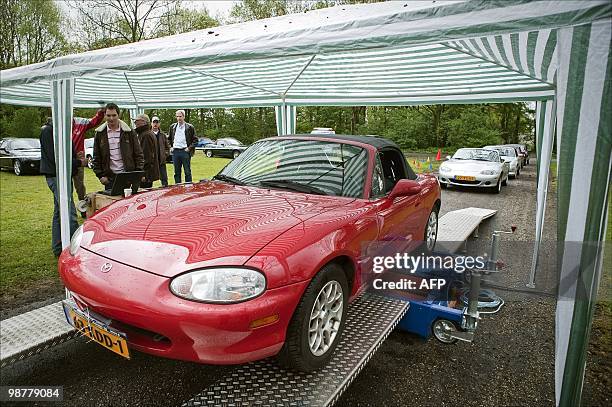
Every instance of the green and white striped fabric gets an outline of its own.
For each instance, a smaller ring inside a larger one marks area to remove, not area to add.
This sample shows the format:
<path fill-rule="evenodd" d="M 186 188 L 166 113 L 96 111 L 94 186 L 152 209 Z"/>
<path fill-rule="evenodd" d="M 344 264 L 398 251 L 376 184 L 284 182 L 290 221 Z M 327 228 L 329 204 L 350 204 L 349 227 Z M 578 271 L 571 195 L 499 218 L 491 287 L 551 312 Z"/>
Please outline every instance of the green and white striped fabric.
<path fill-rule="evenodd" d="M 603 256 L 603 243 L 606 231 L 607 208 L 612 170 L 612 96 L 611 92 L 612 78 L 612 19 L 608 18 L 594 23 L 560 29 L 558 35 L 559 70 L 558 79 L 557 137 L 559 141 L 558 162 L 558 241 L 563 244 L 561 258 L 560 292 L 557 304 L 556 335 L 556 381 L 557 399 L 563 405 L 572 406 L 579 405 L 586 360 L 586 352 L 597 290 L 601 276 Z"/>
<path fill-rule="evenodd" d="M 71 113 L 71 99 L 55 85 L 68 77 L 67 87 L 74 86 L 74 105 L 78 107 L 98 107 L 100 102 L 114 101 L 126 109 L 275 106 L 279 135 L 295 132 L 295 106 L 314 105 L 397 105 L 537 101 L 539 172 L 536 241 L 541 240 L 550 154 L 556 133 L 558 160 L 558 240 L 565 243 L 560 277 L 570 286 L 560 293 L 557 310 L 556 353 L 557 405 L 577 406 L 581 394 L 585 350 L 601 266 L 601 243 L 604 235 L 611 169 L 610 110 L 610 34 L 612 3 L 608 0 L 580 1 L 474 1 L 394 2 L 336 7 L 188 33 L 69 56 L 0 72 L 0 102 L 53 107 L 53 113 L 65 121 Z M 575 300 L 577 287 L 584 287 L 584 299 Z M 532 263 L 537 265 L 537 252 Z"/>

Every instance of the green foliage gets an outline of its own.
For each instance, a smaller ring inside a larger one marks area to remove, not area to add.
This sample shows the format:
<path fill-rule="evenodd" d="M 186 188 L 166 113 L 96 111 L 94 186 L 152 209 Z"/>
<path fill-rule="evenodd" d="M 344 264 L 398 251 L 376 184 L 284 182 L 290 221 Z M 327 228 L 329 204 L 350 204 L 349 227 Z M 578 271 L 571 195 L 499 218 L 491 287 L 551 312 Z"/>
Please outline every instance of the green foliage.
<path fill-rule="evenodd" d="M 178 34 L 218 26 L 219 22 L 215 18 L 211 17 L 206 9 L 202 10 L 189 10 L 181 7 L 180 3 L 177 3 L 175 7 L 169 9 L 160 16 L 157 26 L 153 35 L 159 37 Z"/>
<path fill-rule="evenodd" d="M 15 107 L 8 105 L 2 105 L 0 120 L 0 137 L 38 138 L 40 134 L 40 128 L 44 122 L 46 109 L 42 109 L 30 107 Z"/>
<path fill-rule="evenodd" d="M 61 13 L 57 4 L 52 0 L 3 0 L 0 9 L 0 54 L 0 69 L 4 69 L 43 61 L 60 55 L 66 51 L 66 42 L 63 32 L 64 17 Z"/>
<path fill-rule="evenodd" d="M 496 125 L 494 116 L 490 114 L 483 105 L 465 105 L 461 110 L 459 115 L 456 108 L 454 113 L 444 125 L 446 131 L 448 135 L 448 145 L 456 147 L 482 147 L 483 145 L 498 144 L 502 143 L 501 132 Z"/>

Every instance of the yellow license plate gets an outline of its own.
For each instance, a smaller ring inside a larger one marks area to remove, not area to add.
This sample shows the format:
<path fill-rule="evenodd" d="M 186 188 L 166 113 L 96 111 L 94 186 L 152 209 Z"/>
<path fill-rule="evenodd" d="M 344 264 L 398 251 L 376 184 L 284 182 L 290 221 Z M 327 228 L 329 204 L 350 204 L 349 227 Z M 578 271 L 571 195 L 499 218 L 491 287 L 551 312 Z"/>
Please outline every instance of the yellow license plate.
<path fill-rule="evenodd" d="M 88 318 L 73 308 L 73 306 L 64 302 L 64 311 L 69 323 L 84 335 L 108 349 L 128 359 L 130 358 L 129 350 L 126 342 L 125 334 L 113 331 L 103 325 L 92 318 Z"/>
<path fill-rule="evenodd" d="M 473 176 L 456 176 L 455 179 L 459 180 L 470 181 L 474 181 L 477 179 Z"/>

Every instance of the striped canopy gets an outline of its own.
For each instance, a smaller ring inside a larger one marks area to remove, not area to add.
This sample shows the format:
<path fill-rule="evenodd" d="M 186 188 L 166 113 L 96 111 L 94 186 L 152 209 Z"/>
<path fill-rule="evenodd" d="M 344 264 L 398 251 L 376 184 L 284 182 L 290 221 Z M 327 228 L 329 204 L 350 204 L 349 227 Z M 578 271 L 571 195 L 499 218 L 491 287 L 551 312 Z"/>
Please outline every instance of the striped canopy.
<path fill-rule="evenodd" d="M 279 135 L 294 132 L 296 105 L 397 105 L 537 101 L 538 190 L 534 256 L 530 285 L 534 283 L 538 260 L 538 246 L 542 235 L 551 151 L 556 138 L 558 165 L 558 238 L 561 248 L 561 288 L 557 306 L 556 343 L 556 396 L 558 405 L 578 406 L 583 382 L 586 348 L 602 263 L 608 198 L 612 168 L 611 51 L 612 3 L 608 0 L 578 1 L 472 1 L 424 1 L 413 3 L 401 1 L 363 5 L 341 6 L 221 27 L 78 54 L 0 72 L 0 102 L 52 107 L 54 114 L 60 194 L 62 201 L 62 233 L 65 246 L 68 240 L 68 194 L 70 161 L 62 159 L 70 153 L 70 119 L 73 107 L 97 107 L 101 102 L 112 101 L 135 112 L 147 108 L 243 107 L 275 106 Z M 577 291 L 585 297 L 575 300 Z"/>

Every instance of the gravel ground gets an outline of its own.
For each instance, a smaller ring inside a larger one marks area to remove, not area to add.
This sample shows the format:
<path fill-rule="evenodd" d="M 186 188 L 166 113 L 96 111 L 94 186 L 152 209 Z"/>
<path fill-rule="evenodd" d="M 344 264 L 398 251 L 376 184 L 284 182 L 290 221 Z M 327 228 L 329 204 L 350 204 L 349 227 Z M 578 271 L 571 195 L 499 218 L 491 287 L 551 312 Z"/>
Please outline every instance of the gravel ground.
<path fill-rule="evenodd" d="M 535 217 L 535 166 L 532 162 L 518 180 L 512 180 L 499 196 L 482 191 L 448 190 L 443 192 L 442 213 L 470 206 L 497 209 L 499 213 L 480 227 L 480 239 L 471 243 L 468 252 L 474 252 L 486 248 L 492 230 L 518 225 L 516 235 L 505 236 L 502 257 L 508 263 L 503 273 L 494 283 L 513 290 L 497 290 L 506 300 L 506 304 L 498 314 L 487 316 L 480 324 L 474 343 L 442 344 L 433 339 L 424 341 L 413 335 L 397 331 L 392 333 L 337 403 L 341 406 L 375 406 L 512 405 L 536 406 L 554 405 L 554 322 L 555 300 L 551 295 L 554 291 L 554 264 L 549 263 L 554 256 L 544 255 L 544 271 L 539 274 L 537 281 L 539 295 L 523 293 L 528 276 L 532 253 L 533 226 Z M 232 367 L 216 367 L 163 359 L 135 352 L 129 362 L 80 338 L 2 370 L 1 377 L 2 385 L 64 385 L 64 402 L 52 405 L 124 406 L 179 405 L 232 371 Z M 610 369 L 609 342 L 591 345 L 590 362 L 594 354 L 595 369 L 589 366 L 586 379 L 584 405 L 610 405 Z M 57 299 L 62 293 L 58 286 L 40 292 L 36 303 L 25 304 L 22 298 L 5 301 L 2 318 L 21 313 Z M 555 237 L 555 201 L 551 198 L 548 204 L 545 234 Z M 609 312 L 595 328 L 609 333 Z M 547 242 L 544 250 L 554 250 L 554 242 Z"/>

